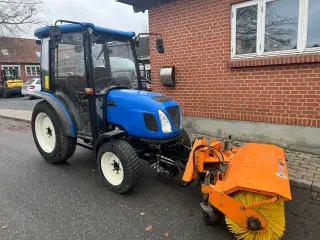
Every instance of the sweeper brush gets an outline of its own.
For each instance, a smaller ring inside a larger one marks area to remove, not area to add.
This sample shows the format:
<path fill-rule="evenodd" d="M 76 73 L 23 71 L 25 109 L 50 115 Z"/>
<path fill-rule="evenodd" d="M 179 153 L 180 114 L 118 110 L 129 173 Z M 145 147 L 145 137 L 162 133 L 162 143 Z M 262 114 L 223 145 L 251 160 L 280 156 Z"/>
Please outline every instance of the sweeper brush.
<path fill-rule="evenodd" d="M 206 139 L 196 139 L 193 145 L 185 171 L 182 179 L 188 184 L 196 180 L 202 181 L 201 189 L 203 196 L 203 201 L 200 205 L 204 211 L 204 219 L 207 224 L 214 224 L 220 221 L 221 216 L 225 215 L 226 223 L 229 229 L 237 239 L 248 240 L 279 240 L 284 233 L 285 228 L 284 201 L 291 200 L 291 195 L 287 169 L 284 151 L 282 148 L 272 145 L 251 143 L 238 148 L 232 147 L 228 141 L 222 147 L 222 143 L 214 140 L 208 145 Z"/>

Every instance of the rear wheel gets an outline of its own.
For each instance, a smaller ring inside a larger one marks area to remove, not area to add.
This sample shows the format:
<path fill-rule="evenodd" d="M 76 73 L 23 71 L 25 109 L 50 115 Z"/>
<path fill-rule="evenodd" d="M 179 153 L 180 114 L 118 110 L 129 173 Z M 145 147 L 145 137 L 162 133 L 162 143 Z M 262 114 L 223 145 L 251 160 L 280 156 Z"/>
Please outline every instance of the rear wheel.
<path fill-rule="evenodd" d="M 64 131 L 60 121 L 59 117 L 53 108 L 45 101 L 40 101 L 42 102 L 37 103 L 33 111 L 32 118 L 32 131 L 34 140 L 37 147 L 40 153 L 47 162 L 54 164 L 62 163 L 66 161 L 74 154 L 76 147 L 76 138 L 64 136 Z"/>
<path fill-rule="evenodd" d="M 5 89 L 3 89 L 2 92 L 2 97 L 4 98 L 8 98 L 9 96 L 9 95 Z"/>
<path fill-rule="evenodd" d="M 130 144 L 122 140 L 115 140 L 103 144 L 99 149 L 97 160 L 98 164 L 98 168 L 101 175 L 108 188 L 113 191 L 119 193 L 124 193 L 130 190 L 135 187 L 138 183 L 140 179 L 141 175 L 141 168 L 138 155 Z"/>

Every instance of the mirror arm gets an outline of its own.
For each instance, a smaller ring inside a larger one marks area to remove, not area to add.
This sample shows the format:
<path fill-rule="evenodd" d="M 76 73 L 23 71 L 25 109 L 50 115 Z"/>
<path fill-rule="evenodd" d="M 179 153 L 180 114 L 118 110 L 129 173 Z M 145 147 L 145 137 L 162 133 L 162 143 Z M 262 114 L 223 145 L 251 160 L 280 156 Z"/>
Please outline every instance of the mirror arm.
<path fill-rule="evenodd" d="M 141 33 L 139 34 L 135 37 L 139 39 L 141 35 L 142 36 L 158 36 L 162 39 L 160 40 L 163 40 L 162 35 L 159 33 Z"/>
<path fill-rule="evenodd" d="M 80 25 L 84 28 L 84 25 L 80 22 L 78 22 L 66 20 L 59 19 L 61 20 L 56 20 L 55 25 L 56 27 L 58 22 L 59 23 L 60 21 L 60 24 L 65 23 L 75 24 L 79 24 Z"/>

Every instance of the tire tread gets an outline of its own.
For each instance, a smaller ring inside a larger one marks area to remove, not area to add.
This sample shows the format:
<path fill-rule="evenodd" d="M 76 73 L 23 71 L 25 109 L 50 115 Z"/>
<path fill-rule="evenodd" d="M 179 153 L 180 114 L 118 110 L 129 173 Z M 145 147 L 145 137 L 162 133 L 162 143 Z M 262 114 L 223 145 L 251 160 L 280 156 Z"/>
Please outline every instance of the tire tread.
<path fill-rule="evenodd" d="M 110 189 L 118 193 L 123 193 L 127 192 L 135 187 L 138 183 L 141 177 L 142 173 L 141 169 L 140 160 L 135 150 L 130 144 L 125 141 L 121 140 L 113 140 L 106 143 L 101 146 L 99 150 L 98 157 L 98 164 L 99 170 L 102 176 Z M 118 186 L 114 186 L 107 182 L 103 175 L 101 168 L 101 159 L 103 152 L 108 152 L 104 150 L 107 149 L 111 152 L 116 154 L 120 160 L 123 166 L 126 171 L 125 178 L 122 183 Z M 115 152 L 120 152 L 122 156 L 118 156 Z"/>

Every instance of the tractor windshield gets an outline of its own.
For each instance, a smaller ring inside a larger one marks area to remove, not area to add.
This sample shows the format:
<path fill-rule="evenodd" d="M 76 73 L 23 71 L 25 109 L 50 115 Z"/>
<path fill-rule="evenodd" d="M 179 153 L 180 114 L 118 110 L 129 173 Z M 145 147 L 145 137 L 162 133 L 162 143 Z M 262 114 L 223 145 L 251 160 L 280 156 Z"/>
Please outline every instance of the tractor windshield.
<path fill-rule="evenodd" d="M 95 78 L 94 85 L 96 90 L 101 90 L 106 88 L 110 86 L 115 86 L 131 88 L 135 89 L 138 88 L 138 83 L 137 72 L 134 59 L 131 45 L 129 41 L 111 41 L 105 40 L 101 41 L 101 38 L 96 38 L 98 39 L 92 41 L 92 59 L 94 67 Z"/>

